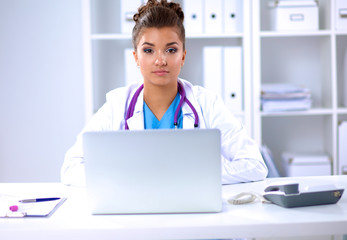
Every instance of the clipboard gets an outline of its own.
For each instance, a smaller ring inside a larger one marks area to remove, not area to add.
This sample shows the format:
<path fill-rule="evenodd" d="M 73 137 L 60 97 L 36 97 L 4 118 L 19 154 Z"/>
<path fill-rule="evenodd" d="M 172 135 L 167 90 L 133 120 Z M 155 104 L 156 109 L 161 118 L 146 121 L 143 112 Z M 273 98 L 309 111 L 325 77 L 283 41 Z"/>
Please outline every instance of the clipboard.
<path fill-rule="evenodd" d="M 62 197 L 62 198 L 53 201 L 39 202 L 20 204 L 19 209 L 18 211 L 14 211 L 14 212 L 8 209 L 8 210 L 4 212 L 0 212 L 0 218 L 13 218 L 34 217 L 49 217 L 65 202 L 67 198 L 66 197 Z"/>

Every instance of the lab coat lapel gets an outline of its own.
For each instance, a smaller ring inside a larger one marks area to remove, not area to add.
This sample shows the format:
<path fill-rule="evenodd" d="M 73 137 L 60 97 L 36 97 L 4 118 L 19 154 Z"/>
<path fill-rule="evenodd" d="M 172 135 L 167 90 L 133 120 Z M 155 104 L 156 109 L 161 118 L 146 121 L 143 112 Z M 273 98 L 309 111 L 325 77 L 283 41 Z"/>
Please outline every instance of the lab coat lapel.
<path fill-rule="evenodd" d="M 194 128 L 195 118 L 194 114 L 192 110 L 186 102 L 182 105 L 183 123 L 183 128 L 186 129 L 192 129 Z M 191 103 L 194 107 L 198 114 L 200 116 L 201 116 L 201 111 L 199 106 L 195 99 L 194 95 L 189 87 L 184 86 L 185 88 L 186 93 L 186 97 Z M 199 126 L 200 128 L 201 126 L 200 125 L 201 117 L 200 117 Z"/>
<path fill-rule="evenodd" d="M 143 90 L 138 97 L 135 107 L 133 116 L 127 120 L 127 125 L 128 123 L 129 130 L 144 130 L 144 122 L 143 103 Z"/>
<path fill-rule="evenodd" d="M 193 116 L 189 115 L 184 115 L 183 118 L 183 129 L 194 129 L 194 114 Z"/>

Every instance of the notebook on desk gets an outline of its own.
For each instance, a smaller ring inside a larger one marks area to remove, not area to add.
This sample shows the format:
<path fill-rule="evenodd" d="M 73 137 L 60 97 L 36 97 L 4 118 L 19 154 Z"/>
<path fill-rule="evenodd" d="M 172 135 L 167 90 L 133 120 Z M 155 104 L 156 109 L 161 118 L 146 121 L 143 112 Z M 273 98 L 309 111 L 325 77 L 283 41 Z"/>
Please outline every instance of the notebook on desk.
<path fill-rule="evenodd" d="M 86 182 L 89 205 L 92 214 L 125 214 L 148 213 L 176 213 L 199 212 L 220 212 L 222 207 L 221 184 L 221 173 L 220 132 L 216 129 L 200 129 L 196 130 L 155 130 L 133 131 L 91 132 L 83 134 L 83 142 L 86 176 Z"/>

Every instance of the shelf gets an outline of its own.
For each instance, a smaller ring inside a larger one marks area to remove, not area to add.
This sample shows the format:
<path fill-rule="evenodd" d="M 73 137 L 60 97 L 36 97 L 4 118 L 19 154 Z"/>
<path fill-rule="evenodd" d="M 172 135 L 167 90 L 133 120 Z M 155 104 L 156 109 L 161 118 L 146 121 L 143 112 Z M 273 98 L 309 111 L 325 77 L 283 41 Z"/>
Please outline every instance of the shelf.
<path fill-rule="evenodd" d="M 225 39 L 234 38 L 241 38 L 243 37 L 243 33 L 234 33 L 230 34 L 212 34 L 214 35 L 208 34 L 193 34 L 189 35 L 189 34 L 185 37 L 188 39 L 205 39 L 209 38 L 220 39 L 227 38 Z"/>
<path fill-rule="evenodd" d="M 196 34 L 188 35 L 187 34 L 186 39 L 224 39 L 237 38 L 241 38 L 243 37 L 243 33 L 233 33 L 231 34 L 212 34 L 214 35 L 208 34 Z M 131 40 L 132 38 L 131 34 L 113 33 L 102 33 L 98 34 L 92 34 L 91 37 L 92 40 L 127 40 L 127 39 Z"/>
<path fill-rule="evenodd" d="M 338 114 L 347 114 L 347 108 L 340 107 L 342 108 L 338 108 L 337 111 Z"/>
<path fill-rule="evenodd" d="M 303 32 L 289 31 L 285 31 L 281 32 L 277 31 L 262 31 L 260 34 L 261 37 L 297 37 L 304 36 L 302 37 L 311 36 L 328 36 L 332 34 L 332 31 L 328 30 L 323 30 L 321 31 Z M 187 35 L 186 38 L 189 39 L 209 39 L 207 38 L 221 39 L 226 38 L 224 39 L 233 38 L 241 38 L 243 37 L 243 33 L 234 33 L 232 34 L 213 34 L 215 35 L 207 34 L 197 34 Z M 98 34 L 93 34 L 91 35 L 91 39 L 96 40 L 113 40 L 126 39 L 130 39 L 132 38 L 131 34 L 113 33 L 100 33 Z M 347 35 L 347 31 L 345 32 L 336 32 L 337 35 Z"/>
<path fill-rule="evenodd" d="M 336 35 L 341 36 L 347 36 L 347 29 L 345 30 L 337 30 L 335 31 Z"/>
<path fill-rule="evenodd" d="M 301 111 L 290 111 L 272 112 L 261 112 L 261 116 L 264 117 L 269 117 L 296 116 L 314 116 L 325 115 L 329 115 L 333 113 L 333 111 L 332 109 L 320 108 L 315 108 L 313 109 Z M 347 110 L 346 111 L 347 113 Z"/>
<path fill-rule="evenodd" d="M 131 40 L 132 36 L 129 34 L 109 34 L 105 33 L 107 34 L 92 34 L 91 37 L 92 40 L 127 40 L 127 39 Z"/>
<path fill-rule="evenodd" d="M 304 36 L 302 37 L 311 36 L 329 36 L 333 32 L 329 30 L 320 30 L 318 31 L 264 31 L 260 32 L 260 36 L 263 37 L 297 37 Z"/>
<path fill-rule="evenodd" d="M 320 17 L 319 22 L 319 29 L 310 31 L 292 31 L 288 30 L 278 31 L 271 30 L 271 21 L 267 3 L 271 0 L 238 0 L 243 2 L 244 10 L 243 27 L 241 32 L 213 34 L 203 33 L 194 34 L 186 32 L 186 47 L 188 51 L 186 64 L 182 69 L 180 77 L 188 80 L 197 85 L 202 85 L 204 80 L 203 71 L 203 49 L 207 46 L 217 46 L 224 47 L 235 46 L 242 47 L 243 55 L 243 79 L 244 83 L 243 96 L 243 111 L 232 113 L 244 122 L 249 133 L 259 144 L 266 143 L 274 150 L 275 157 L 279 158 L 282 151 L 288 150 L 299 151 L 304 149 L 313 151 L 323 150 L 329 153 L 333 160 L 334 174 L 338 168 L 337 134 L 336 132 L 338 121 L 347 120 L 347 107 L 344 107 L 345 99 L 345 56 L 347 52 L 347 29 L 335 29 L 334 0 L 319 0 Z M 104 101 L 104 95 L 108 90 L 122 86 L 125 82 L 124 59 L 114 53 L 122 53 L 125 48 L 132 48 L 131 39 L 131 33 L 125 34 L 121 33 L 120 21 L 118 17 L 120 13 L 120 2 L 112 0 L 99 1 L 95 0 L 85 0 L 92 3 L 92 16 L 91 33 L 86 34 L 86 42 L 91 45 L 88 50 L 92 57 L 93 71 L 88 74 L 93 81 L 94 108 L 97 109 Z M 261 84 L 273 82 L 297 84 L 311 89 L 313 104 L 311 109 L 301 111 L 259 112 Z"/>

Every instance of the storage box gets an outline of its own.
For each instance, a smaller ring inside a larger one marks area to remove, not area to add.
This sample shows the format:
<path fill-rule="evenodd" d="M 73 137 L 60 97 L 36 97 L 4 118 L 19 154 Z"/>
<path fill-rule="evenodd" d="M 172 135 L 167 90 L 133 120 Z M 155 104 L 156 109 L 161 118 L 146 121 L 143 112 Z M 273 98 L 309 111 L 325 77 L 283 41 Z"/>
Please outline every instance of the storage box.
<path fill-rule="evenodd" d="M 285 1 L 278 1 L 270 2 L 271 22 L 271 30 L 279 31 L 284 30 L 319 30 L 319 18 L 318 1 L 311 0 L 293 1 L 289 0 Z"/>
<path fill-rule="evenodd" d="M 347 143 L 347 121 L 341 121 L 343 122 L 339 123 L 338 130 L 338 174 L 345 175 L 347 175 L 347 148 L 346 150 Z"/>
<path fill-rule="evenodd" d="M 336 29 L 341 30 L 346 30 L 347 28 L 347 1 L 345 0 L 336 0 L 335 19 Z"/>
<path fill-rule="evenodd" d="M 283 164 L 283 168 L 286 176 L 290 177 L 305 176 L 322 176 L 331 175 L 331 160 L 328 155 L 324 154 L 308 154 L 294 153 L 284 152 L 282 155 Z"/>

